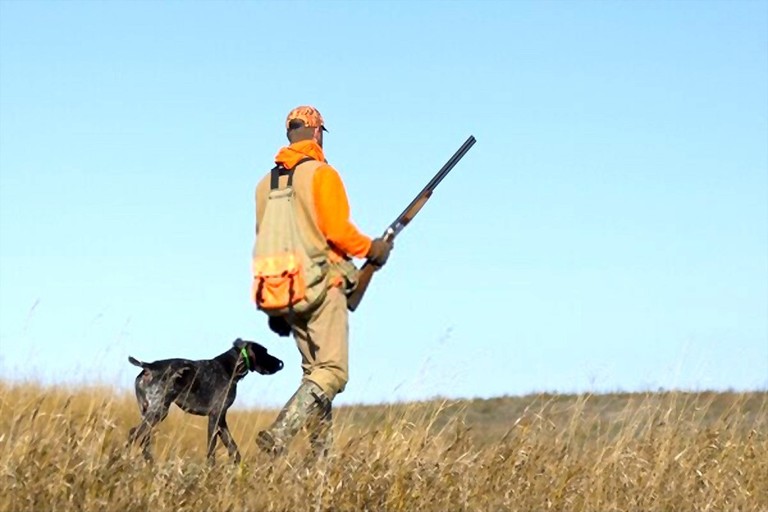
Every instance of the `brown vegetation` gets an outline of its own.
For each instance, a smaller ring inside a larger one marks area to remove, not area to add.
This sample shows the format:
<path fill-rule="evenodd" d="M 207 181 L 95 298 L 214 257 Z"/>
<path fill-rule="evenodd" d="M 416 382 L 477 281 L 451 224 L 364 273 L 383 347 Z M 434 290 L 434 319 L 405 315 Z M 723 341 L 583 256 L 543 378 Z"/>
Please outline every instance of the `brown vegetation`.
<path fill-rule="evenodd" d="M 137 450 L 126 449 L 127 430 L 139 420 L 133 397 L 103 389 L 64 390 L 0 383 L 0 511 L 118 510 L 122 511 L 281 510 L 387 511 L 404 510 L 482 510 L 653 511 L 734 510 L 768 511 L 768 393 L 680 393 L 510 397 L 465 401 L 437 400 L 421 403 L 339 408 L 336 416 L 334 454 L 323 463 L 309 463 L 301 442 L 289 456 L 272 463 L 255 449 L 254 435 L 272 419 L 276 411 L 230 411 L 229 424 L 244 456 L 241 466 L 231 464 L 222 448 L 215 466 L 205 464 L 205 420 L 174 411 L 159 428 L 154 447 L 155 465 L 146 465 Z"/>

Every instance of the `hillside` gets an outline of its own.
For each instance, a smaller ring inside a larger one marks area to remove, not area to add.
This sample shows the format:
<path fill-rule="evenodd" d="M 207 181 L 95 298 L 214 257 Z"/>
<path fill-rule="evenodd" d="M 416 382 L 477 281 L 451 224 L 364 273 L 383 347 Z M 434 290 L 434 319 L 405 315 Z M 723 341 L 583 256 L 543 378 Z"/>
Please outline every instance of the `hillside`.
<path fill-rule="evenodd" d="M 189 510 L 566 510 L 571 511 L 768 510 L 768 393 L 660 393 L 587 396 L 543 395 L 460 401 L 436 400 L 420 403 L 339 407 L 336 412 L 334 454 L 322 463 L 308 464 L 305 443 L 299 442 L 288 457 L 272 461 L 256 450 L 253 436 L 274 417 L 275 411 L 230 411 L 229 425 L 243 455 L 243 463 L 235 467 L 220 448 L 215 466 L 205 464 L 205 418 L 187 416 L 175 409 L 158 429 L 154 441 L 155 464 L 149 465 L 125 443 L 128 429 L 139 421 L 134 397 L 99 388 L 57 389 L 0 383 L 0 511 L 43 510 Z"/>
<path fill-rule="evenodd" d="M 766 424 L 767 392 L 746 393 L 720 392 L 687 393 L 683 392 L 661 392 L 656 393 L 631 393 L 588 395 L 543 394 L 518 397 L 509 396 L 487 399 L 460 400 L 438 399 L 426 402 L 369 406 L 363 405 L 339 408 L 339 416 L 362 429 L 371 428 L 383 421 L 391 421 L 395 418 L 430 419 L 436 429 L 453 422 L 462 424 L 475 444 L 485 445 L 497 442 L 516 427 L 527 426 L 537 421 L 546 421 L 554 428 L 564 428 L 575 420 L 587 421 L 594 429 L 609 429 L 617 433 L 641 411 L 667 412 L 673 420 L 693 422 L 700 428 L 712 428 L 727 415 L 738 415 L 745 425 Z"/>

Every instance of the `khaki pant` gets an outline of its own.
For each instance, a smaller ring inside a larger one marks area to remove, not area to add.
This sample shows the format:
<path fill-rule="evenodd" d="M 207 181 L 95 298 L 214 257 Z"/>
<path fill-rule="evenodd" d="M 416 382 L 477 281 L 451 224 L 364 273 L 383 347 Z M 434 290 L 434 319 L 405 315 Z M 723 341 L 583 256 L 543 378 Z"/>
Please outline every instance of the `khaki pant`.
<path fill-rule="evenodd" d="M 331 400 L 339 393 L 343 391 L 349 378 L 348 367 L 348 315 L 346 297 L 337 286 L 329 289 L 324 302 L 308 317 L 295 317 L 289 319 L 297 346 L 302 356 L 303 379 L 312 381 L 322 388 L 327 397 Z"/>

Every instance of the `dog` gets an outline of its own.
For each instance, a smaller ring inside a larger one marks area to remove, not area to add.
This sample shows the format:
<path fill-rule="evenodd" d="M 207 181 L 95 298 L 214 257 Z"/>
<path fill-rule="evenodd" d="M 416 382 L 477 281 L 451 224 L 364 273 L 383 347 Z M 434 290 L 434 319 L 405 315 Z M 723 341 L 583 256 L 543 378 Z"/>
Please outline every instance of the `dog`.
<path fill-rule="evenodd" d="M 174 403 L 187 413 L 208 417 L 207 446 L 207 457 L 210 463 L 214 462 L 217 437 L 221 439 L 234 463 L 239 463 L 241 458 L 238 448 L 227 426 L 226 414 L 236 397 L 237 383 L 250 372 L 255 371 L 263 375 L 271 375 L 283 369 L 283 362 L 268 353 L 266 348 L 257 343 L 238 338 L 233 343 L 233 347 L 211 360 L 168 359 L 151 362 L 143 362 L 129 356 L 129 363 L 142 368 L 135 381 L 135 391 L 142 419 L 141 423 L 129 431 L 129 445 L 140 444 L 144 458 L 151 463 L 152 457 L 150 448 L 152 428 L 167 417 L 170 405 Z"/>

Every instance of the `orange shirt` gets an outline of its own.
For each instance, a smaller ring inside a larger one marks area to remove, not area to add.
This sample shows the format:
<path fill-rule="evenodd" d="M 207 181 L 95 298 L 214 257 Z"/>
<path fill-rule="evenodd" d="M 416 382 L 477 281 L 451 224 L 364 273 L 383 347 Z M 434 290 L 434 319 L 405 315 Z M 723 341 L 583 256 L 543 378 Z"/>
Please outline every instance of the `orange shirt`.
<path fill-rule="evenodd" d="M 333 250 L 343 257 L 347 255 L 364 258 L 370 249 L 371 239 L 360 232 L 350 221 L 350 210 L 348 198 L 341 177 L 335 169 L 326 163 L 318 168 L 315 172 L 312 185 L 317 220 L 319 229 L 327 239 Z M 289 169 L 294 168 L 302 159 L 311 158 L 321 162 L 325 162 L 323 150 L 314 140 L 304 140 L 280 149 L 275 158 L 275 162 Z"/>

